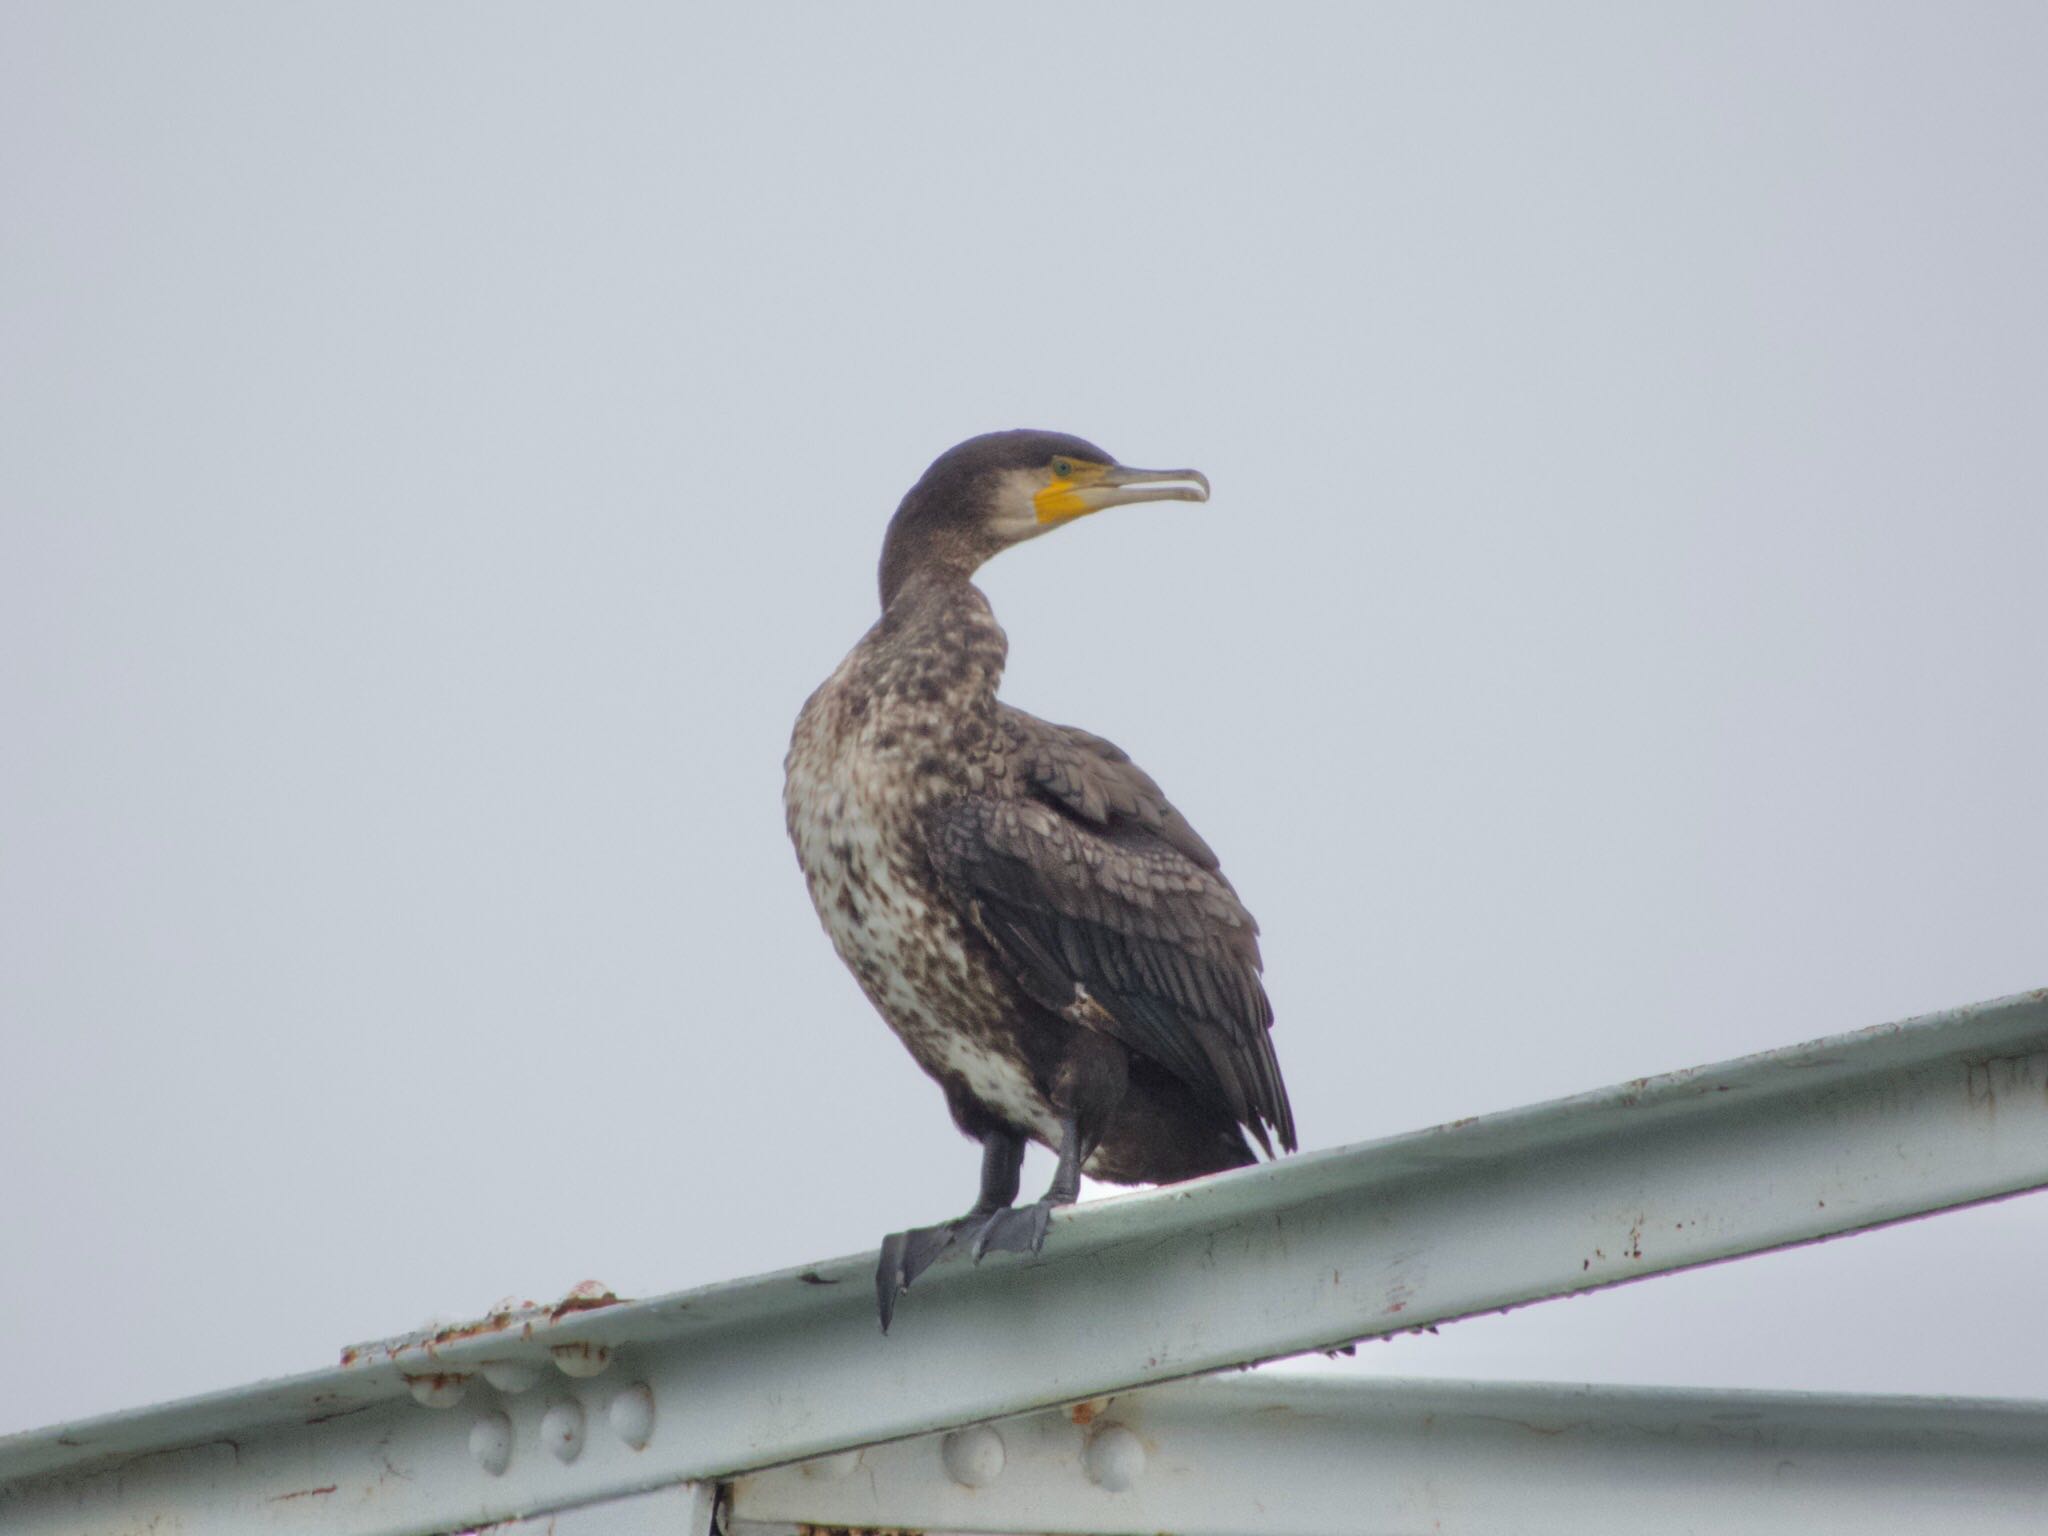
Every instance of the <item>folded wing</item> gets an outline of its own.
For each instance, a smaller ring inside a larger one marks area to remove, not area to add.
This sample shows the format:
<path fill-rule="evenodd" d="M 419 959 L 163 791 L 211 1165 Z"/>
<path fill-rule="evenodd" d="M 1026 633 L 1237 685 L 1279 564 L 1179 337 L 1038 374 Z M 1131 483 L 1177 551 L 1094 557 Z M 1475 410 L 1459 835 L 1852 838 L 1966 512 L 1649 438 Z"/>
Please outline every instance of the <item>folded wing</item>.
<path fill-rule="evenodd" d="M 932 860 L 949 889 L 1014 968 L 1021 986 L 1042 1005 L 1108 1033 L 1235 1117 L 1270 1154 L 1274 1137 L 1288 1151 L 1297 1146 L 1292 1115 L 1270 1039 L 1273 1012 L 1260 980 L 1257 925 L 1219 869 L 1216 856 L 1165 798 L 1155 782 L 1110 742 L 1002 706 L 1011 773 L 1022 775 L 1029 794 L 969 796 L 933 811 L 927 829 Z"/>

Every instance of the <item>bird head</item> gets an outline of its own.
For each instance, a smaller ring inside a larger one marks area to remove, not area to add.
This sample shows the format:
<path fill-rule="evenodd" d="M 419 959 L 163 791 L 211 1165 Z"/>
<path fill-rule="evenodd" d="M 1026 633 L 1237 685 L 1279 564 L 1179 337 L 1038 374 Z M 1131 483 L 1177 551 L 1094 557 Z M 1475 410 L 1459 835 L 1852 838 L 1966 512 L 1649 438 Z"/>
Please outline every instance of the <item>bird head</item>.
<path fill-rule="evenodd" d="M 1192 469 L 1149 470 L 1126 467 L 1095 445 L 1072 435 L 1038 430 L 1013 430 L 980 435 L 958 444 L 936 459 L 899 505 L 884 546 L 881 575 L 884 608 L 915 572 L 928 568 L 966 575 L 1003 549 L 1113 506 L 1156 500 L 1206 501 L 1210 490 L 1206 477 Z"/>

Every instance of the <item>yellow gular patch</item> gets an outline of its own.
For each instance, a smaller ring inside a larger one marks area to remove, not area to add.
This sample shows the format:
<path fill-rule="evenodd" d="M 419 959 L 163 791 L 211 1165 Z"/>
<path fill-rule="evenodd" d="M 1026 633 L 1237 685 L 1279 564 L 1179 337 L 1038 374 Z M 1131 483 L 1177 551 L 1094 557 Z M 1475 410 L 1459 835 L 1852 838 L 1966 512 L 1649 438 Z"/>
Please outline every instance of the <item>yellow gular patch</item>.
<path fill-rule="evenodd" d="M 1056 478 L 1036 493 L 1033 498 L 1037 520 L 1042 524 L 1051 524 L 1073 519 L 1093 510 L 1080 495 L 1075 480 L 1068 478 Z"/>

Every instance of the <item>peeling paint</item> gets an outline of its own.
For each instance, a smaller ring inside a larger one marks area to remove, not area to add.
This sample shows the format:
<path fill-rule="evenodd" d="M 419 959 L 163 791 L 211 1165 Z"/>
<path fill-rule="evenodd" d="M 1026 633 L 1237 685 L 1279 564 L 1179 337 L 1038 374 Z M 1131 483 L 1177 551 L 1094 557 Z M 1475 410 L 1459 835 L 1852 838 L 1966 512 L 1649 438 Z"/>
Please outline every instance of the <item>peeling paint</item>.
<path fill-rule="evenodd" d="M 532 1339 L 540 1331 L 576 1314 L 621 1305 L 628 1301 L 597 1280 L 587 1280 L 574 1287 L 557 1302 L 545 1308 L 532 1301 L 503 1300 L 486 1315 L 473 1321 L 455 1323 L 418 1333 L 346 1347 L 339 1353 L 342 1368 L 358 1367 L 379 1361 L 396 1362 L 423 1353 L 430 1356 L 449 1345 L 495 1335 Z"/>
<path fill-rule="evenodd" d="M 558 1321 L 572 1313 L 599 1309 L 619 1304 L 623 1299 L 599 1281 L 587 1280 L 578 1284 L 553 1307 L 549 1314 L 551 1320 Z"/>

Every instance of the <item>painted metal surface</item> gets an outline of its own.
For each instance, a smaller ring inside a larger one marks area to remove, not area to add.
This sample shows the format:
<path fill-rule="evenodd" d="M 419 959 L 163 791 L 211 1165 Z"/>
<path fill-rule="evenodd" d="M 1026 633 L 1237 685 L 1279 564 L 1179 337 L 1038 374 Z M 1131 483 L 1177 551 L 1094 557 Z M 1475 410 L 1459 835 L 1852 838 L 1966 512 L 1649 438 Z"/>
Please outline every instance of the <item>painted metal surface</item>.
<path fill-rule="evenodd" d="M 1264 1374 L 1159 1387 L 976 1427 L 994 1443 L 995 1474 L 969 1482 L 956 1475 L 950 1435 L 924 1437 L 742 1478 L 731 1488 L 729 1536 L 780 1536 L 798 1525 L 976 1532 L 1171 1533 L 1180 1536 L 1586 1536 L 1596 1532 L 1684 1531 L 1697 1536 L 1867 1536 L 1871 1533 L 2037 1533 L 2048 1529 L 2048 1404 L 1435 1382 L 1309 1380 Z"/>
<path fill-rule="evenodd" d="M 683 1484 L 489 1526 L 489 1536 L 712 1536 L 718 1489 L 708 1484 Z"/>
<path fill-rule="evenodd" d="M 2048 990 L 1543 1105 L 1088 1206 L 1058 1218 L 1041 1259 L 942 1260 L 904 1301 L 888 1338 L 875 1329 L 870 1254 L 648 1301 L 609 1304 L 599 1295 L 353 1350 L 336 1370 L 0 1441 L 0 1528 L 76 1535 L 143 1529 L 142 1517 L 203 1507 L 211 1518 L 183 1528 L 426 1533 L 822 1455 L 1609 1285 L 2048 1185 Z"/>
<path fill-rule="evenodd" d="M 443 1411 L 421 1407 L 403 1395 L 381 1403 L 333 1409 L 316 1424 L 217 1433 L 195 1447 L 121 1457 L 80 1475 L 30 1480 L 0 1495 L 0 1531 L 9 1536 L 203 1536 L 219 1533 L 329 1533 L 336 1536 L 432 1536 L 536 1516 L 531 1530 L 561 1536 L 708 1536 L 707 1527 L 681 1523 L 688 1508 L 709 1508 L 711 1487 L 680 1487 L 613 1428 L 611 1408 L 635 1384 L 575 1385 L 558 1375 L 520 1396 L 469 1403 Z M 581 1422 L 582 1434 L 569 1442 L 558 1430 L 565 1415 Z"/>

